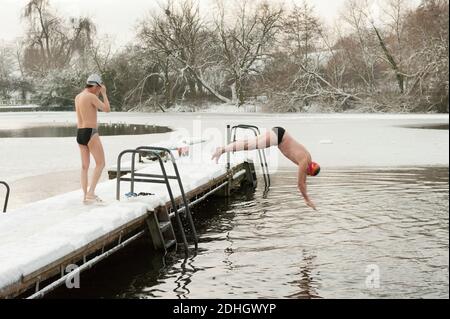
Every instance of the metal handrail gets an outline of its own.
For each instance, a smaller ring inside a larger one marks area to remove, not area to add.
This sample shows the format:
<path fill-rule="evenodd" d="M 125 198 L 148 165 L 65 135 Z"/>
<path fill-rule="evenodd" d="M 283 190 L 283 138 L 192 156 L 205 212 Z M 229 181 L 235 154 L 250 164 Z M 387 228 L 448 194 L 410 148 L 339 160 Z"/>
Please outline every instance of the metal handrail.
<path fill-rule="evenodd" d="M 165 184 L 168 192 L 177 222 L 180 233 L 181 234 L 186 254 L 188 254 L 188 244 L 180 215 L 180 210 L 177 210 L 177 206 L 170 182 L 170 180 L 178 180 L 179 185 L 185 207 L 185 211 L 193 233 L 195 248 L 198 249 L 198 239 L 195 227 L 184 190 L 179 173 L 178 168 L 175 162 L 175 158 L 172 153 L 168 149 L 153 147 L 139 147 L 138 149 L 132 150 L 126 150 L 121 153 L 118 158 L 117 169 L 117 182 L 116 197 L 119 202 L 120 200 L 120 181 L 127 181 L 131 182 L 131 191 L 133 194 L 134 190 L 135 182 Z M 142 174 L 136 173 L 136 169 L 135 165 L 136 159 L 136 155 L 141 155 L 144 153 L 150 153 L 157 158 L 163 175 L 147 174 Z M 127 154 L 132 154 L 131 178 L 122 178 L 121 171 L 122 159 Z M 176 176 L 168 176 L 161 153 L 168 153 L 173 164 Z M 137 179 L 136 177 L 145 177 L 141 179 Z"/>
<path fill-rule="evenodd" d="M 175 176 L 167 176 L 167 175 L 164 169 L 163 173 L 165 179 L 176 179 L 181 193 L 185 211 L 190 226 L 193 233 L 194 241 L 196 249 L 198 248 L 198 238 L 195 226 L 192 215 L 190 210 L 190 206 L 186 196 L 179 172 L 175 157 L 170 150 L 165 148 L 159 147 L 145 146 L 141 146 L 135 150 L 141 151 L 145 151 L 149 152 L 155 156 L 157 156 L 160 161 L 160 165 L 165 166 L 159 153 L 165 153 L 169 155 L 169 158 L 172 163 L 175 172 Z M 133 154 L 132 165 L 131 169 L 132 171 L 132 179 L 135 174 L 135 154 Z M 175 211 L 177 206 L 173 206 Z M 170 187 L 170 184 L 167 185 Z"/>
<path fill-rule="evenodd" d="M 135 181 L 131 179 L 121 178 L 121 164 L 123 156 L 127 154 L 134 154 L 134 155 L 142 153 L 142 151 L 134 150 L 126 150 L 119 154 L 118 158 L 117 173 L 117 190 L 116 196 L 118 201 L 120 201 L 120 183 L 122 180 L 126 181 L 130 181 L 133 186 Z M 163 162 L 160 156 L 158 154 L 157 157 L 163 172 L 163 178 L 165 175 L 165 179 L 164 183 L 166 184 L 170 199 L 173 207 L 176 207 L 176 203 L 172 192 Z M 186 255 L 188 252 L 188 244 L 182 223 L 179 213 L 175 211 L 175 215 L 179 229 L 183 242 L 185 249 Z"/>
<path fill-rule="evenodd" d="M 270 188 L 271 184 L 270 174 L 267 162 L 267 159 L 266 155 L 265 150 L 258 149 L 258 154 L 260 161 L 264 179 L 265 185 L 265 189 L 267 190 Z M 249 130 L 253 132 L 255 136 L 256 137 L 257 137 L 261 134 L 260 129 L 256 126 L 252 125 L 240 124 L 241 125 L 233 126 L 232 128 L 233 138 L 233 142 L 237 142 L 237 130 L 240 129 Z"/>
<path fill-rule="evenodd" d="M 3 213 L 6 213 L 9 200 L 10 194 L 10 187 L 6 182 L 2 181 L 0 181 L 0 184 L 4 185 L 6 187 L 6 191 L 7 190 L 4 204 Z"/>
<path fill-rule="evenodd" d="M 96 257 L 86 262 L 82 265 L 73 271 L 69 273 L 64 275 L 60 278 L 42 289 L 37 291 L 25 299 L 38 299 L 42 298 L 49 293 L 53 291 L 65 283 L 68 279 L 72 279 L 75 275 L 79 275 L 83 272 L 90 269 L 100 262 L 124 248 L 136 240 L 144 236 L 146 232 L 142 231 L 107 251 Z"/>

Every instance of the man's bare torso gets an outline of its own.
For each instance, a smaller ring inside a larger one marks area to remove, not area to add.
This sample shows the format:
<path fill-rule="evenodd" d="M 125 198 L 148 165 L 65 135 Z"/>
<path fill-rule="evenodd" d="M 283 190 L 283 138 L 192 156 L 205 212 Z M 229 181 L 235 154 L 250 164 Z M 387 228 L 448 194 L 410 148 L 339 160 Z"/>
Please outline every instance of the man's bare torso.
<path fill-rule="evenodd" d="M 97 97 L 93 94 L 85 91 L 82 91 L 75 99 L 75 106 L 77 115 L 78 125 L 78 129 L 87 128 L 97 128 L 98 124 L 97 123 L 97 109 L 93 103 L 93 99 Z"/>
<path fill-rule="evenodd" d="M 283 154 L 285 156 L 297 165 L 304 164 L 309 165 L 312 161 L 311 155 L 304 146 L 297 142 L 290 134 L 286 132 L 283 138 L 282 143 L 278 146 L 280 150 Z"/>

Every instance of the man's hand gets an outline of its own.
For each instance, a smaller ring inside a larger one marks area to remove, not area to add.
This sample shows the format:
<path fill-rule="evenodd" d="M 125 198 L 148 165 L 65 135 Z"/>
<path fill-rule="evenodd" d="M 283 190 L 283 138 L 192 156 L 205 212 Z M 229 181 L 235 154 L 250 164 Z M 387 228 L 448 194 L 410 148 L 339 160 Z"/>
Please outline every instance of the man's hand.
<path fill-rule="evenodd" d="M 103 99 L 103 103 L 97 96 L 94 104 L 96 107 L 96 108 L 106 113 L 107 113 L 111 112 L 111 108 L 110 103 L 108 97 L 106 93 L 107 90 L 105 85 L 101 85 L 100 95 L 101 94 Z"/>
<path fill-rule="evenodd" d="M 220 158 L 223 154 L 224 152 L 224 148 L 222 147 L 218 147 L 215 152 L 212 156 L 212 160 L 215 160 L 217 164 Z"/>
<path fill-rule="evenodd" d="M 316 207 L 308 195 L 306 182 L 307 176 L 307 172 L 306 174 L 307 169 L 307 165 L 308 164 L 304 163 L 299 165 L 298 180 L 298 188 L 305 201 L 306 205 L 317 211 Z"/>
<path fill-rule="evenodd" d="M 305 201 L 307 205 L 308 206 L 316 211 L 317 211 L 317 209 L 314 203 L 310 200 L 305 200 Z"/>

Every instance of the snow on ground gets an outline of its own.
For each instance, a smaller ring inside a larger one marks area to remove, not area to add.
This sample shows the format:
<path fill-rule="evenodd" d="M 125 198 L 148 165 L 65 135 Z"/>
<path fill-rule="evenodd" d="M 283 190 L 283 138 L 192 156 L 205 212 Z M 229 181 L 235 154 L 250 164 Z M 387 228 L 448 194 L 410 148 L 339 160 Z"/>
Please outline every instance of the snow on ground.
<path fill-rule="evenodd" d="M 78 191 L 61 195 L 28 205 L 20 209 L 7 214 L 0 215 L 0 287 L 4 287 L 15 282 L 48 264 L 86 245 L 90 242 L 145 214 L 148 210 L 152 210 L 170 200 L 165 185 L 137 183 L 135 191 L 156 194 L 154 196 L 126 199 L 123 195 L 129 191 L 129 183 L 122 184 L 122 202 L 115 201 L 116 180 L 112 180 L 99 184 L 97 194 L 107 202 L 106 206 L 91 205 L 87 206 L 82 203 L 82 192 Z M 181 158 L 177 160 L 184 188 L 188 192 L 226 173 L 226 162 L 224 157 L 218 165 L 214 163 L 204 164 L 211 154 L 203 153 L 203 163 L 193 163 L 192 151 L 191 156 Z M 139 172 L 150 174 L 160 174 L 159 164 L 155 163 L 147 166 Z M 237 165 L 245 160 L 245 156 L 237 155 L 233 157 L 232 166 Z M 181 195 L 176 181 L 171 181 L 175 197 Z M 168 174 L 174 175 L 173 167 L 167 163 Z M 198 148 L 202 145 L 198 144 L 191 149 Z"/>

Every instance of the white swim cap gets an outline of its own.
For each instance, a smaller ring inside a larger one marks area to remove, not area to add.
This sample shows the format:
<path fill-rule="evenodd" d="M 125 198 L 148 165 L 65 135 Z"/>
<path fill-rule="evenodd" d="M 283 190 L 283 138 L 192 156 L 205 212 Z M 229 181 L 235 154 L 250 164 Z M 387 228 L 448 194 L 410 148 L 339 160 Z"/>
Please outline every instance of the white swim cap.
<path fill-rule="evenodd" d="M 101 86 L 103 83 L 101 76 L 97 74 L 91 74 L 87 80 L 87 84 L 90 85 L 96 85 Z"/>

